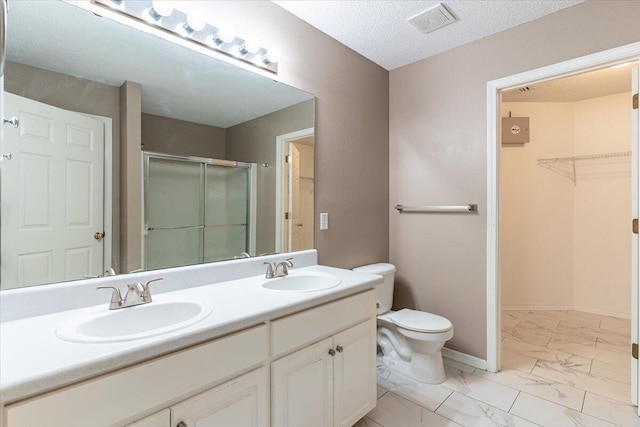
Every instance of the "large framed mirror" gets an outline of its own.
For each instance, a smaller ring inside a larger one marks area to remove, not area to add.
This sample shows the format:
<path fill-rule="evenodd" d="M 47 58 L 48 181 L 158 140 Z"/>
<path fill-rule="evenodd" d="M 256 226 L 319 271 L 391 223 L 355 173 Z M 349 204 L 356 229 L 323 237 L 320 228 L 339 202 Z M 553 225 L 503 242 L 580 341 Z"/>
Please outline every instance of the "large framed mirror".
<path fill-rule="evenodd" d="M 17 118 L 19 125 L 4 124 L 0 149 L 0 234 L 1 290 L 101 276 L 313 248 L 314 140 L 314 95 L 135 29 L 59 0 L 9 0 L 6 67 L 4 75 L 3 116 Z"/>

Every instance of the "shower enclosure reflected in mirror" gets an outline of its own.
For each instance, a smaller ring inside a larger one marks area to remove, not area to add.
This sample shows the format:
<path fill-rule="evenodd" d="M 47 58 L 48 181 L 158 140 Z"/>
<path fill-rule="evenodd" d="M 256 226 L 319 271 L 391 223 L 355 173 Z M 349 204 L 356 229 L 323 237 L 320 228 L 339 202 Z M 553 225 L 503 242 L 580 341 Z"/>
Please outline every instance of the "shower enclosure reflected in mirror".
<path fill-rule="evenodd" d="M 18 117 L 18 128 L 5 124 L 0 148 L 1 196 L 0 288 L 5 289 L 100 276 L 110 269 L 120 273 L 244 257 L 313 247 L 313 153 L 314 99 L 312 95 L 96 15 L 58 0 L 9 1 L 7 36 L 7 61 L 4 78 L 4 117 Z M 306 131 L 305 140 L 283 144 L 284 136 Z M 296 163 L 291 150 L 298 145 Z"/>

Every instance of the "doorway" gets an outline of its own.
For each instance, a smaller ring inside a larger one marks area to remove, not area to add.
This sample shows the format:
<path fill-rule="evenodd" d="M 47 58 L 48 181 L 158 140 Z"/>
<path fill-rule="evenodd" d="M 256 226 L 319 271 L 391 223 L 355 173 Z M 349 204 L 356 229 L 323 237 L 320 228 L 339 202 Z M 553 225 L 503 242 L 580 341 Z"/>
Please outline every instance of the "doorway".
<path fill-rule="evenodd" d="M 630 311 L 632 248 L 629 221 L 631 217 L 632 62 L 501 92 L 500 206 L 501 346 L 503 370 L 525 372 L 543 380 L 575 385 L 576 390 L 566 394 L 590 393 L 586 411 L 592 410 L 592 392 L 622 403 L 629 403 L 631 386 L 630 341 Z M 566 399 L 563 403 L 578 409 L 575 402 Z"/>
<path fill-rule="evenodd" d="M 630 62 L 637 62 L 640 57 L 640 42 L 512 76 L 488 83 L 488 111 L 488 176 L 487 225 L 488 252 L 487 261 L 487 317 L 488 321 L 487 348 L 487 366 L 490 371 L 498 371 L 501 366 L 500 354 L 501 348 L 501 322 L 500 316 L 502 281 L 500 274 L 501 269 L 500 248 L 500 232 L 503 219 L 500 215 L 501 202 L 499 189 L 501 164 L 500 150 L 501 142 L 500 130 L 501 126 L 500 101 L 500 94 L 505 91 L 527 87 L 543 82 L 605 68 Z M 633 342 L 637 342 L 638 328 L 638 276 L 637 272 L 638 256 L 638 238 L 634 233 L 631 237 L 632 242 L 631 307 L 631 334 Z M 635 219 L 638 214 L 638 133 L 637 128 L 638 110 L 634 110 L 633 117 L 631 165 L 632 175 L 632 206 L 631 213 Z M 637 361 L 632 362 L 629 354 L 629 362 L 631 366 L 631 400 L 637 404 Z M 633 94 L 638 92 L 637 80 L 638 71 L 637 65 L 633 70 L 634 81 Z M 630 229 L 631 216 L 627 223 Z"/>
<path fill-rule="evenodd" d="M 277 179 L 276 198 L 277 202 L 276 223 L 276 252 L 287 252 L 313 249 L 314 218 L 314 128 L 310 128 L 277 137 L 276 169 Z"/>

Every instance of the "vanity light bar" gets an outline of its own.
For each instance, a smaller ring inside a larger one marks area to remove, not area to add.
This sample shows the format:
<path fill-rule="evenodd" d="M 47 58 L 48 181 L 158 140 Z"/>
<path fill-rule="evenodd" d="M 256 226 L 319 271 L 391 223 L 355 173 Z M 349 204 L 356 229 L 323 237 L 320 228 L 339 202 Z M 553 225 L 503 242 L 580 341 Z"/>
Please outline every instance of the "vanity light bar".
<path fill-rule="evenodd" d="M 280 52 L 274 48 L 267 49 L 251 38 L 242 39 L 223 26 L 215 26 L 208 23 L 201 14 L 193 12 L 188 14 L 173 8 L 169 1 L 131 0 L 90 0 L 94 5 L 107 8 L 120 16 L 128 18 L 179 37 L 190 42 L 241 61 L 272 73 L 277 74 L 278 68 L 277 64 L 280 58 Z"/>

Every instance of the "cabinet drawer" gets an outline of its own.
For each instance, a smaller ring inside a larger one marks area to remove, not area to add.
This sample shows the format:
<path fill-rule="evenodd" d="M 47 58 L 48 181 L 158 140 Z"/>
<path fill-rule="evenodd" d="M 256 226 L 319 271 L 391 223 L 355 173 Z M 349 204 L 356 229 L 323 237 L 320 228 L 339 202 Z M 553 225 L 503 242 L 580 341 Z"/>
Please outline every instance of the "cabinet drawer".
<path fill-rule="evenodd" d="M 8 406 L 6 410 L 7 427 L 33 427 L 37 426 L 64 427 L 110 426 L 134 419 L 136 415 L 167 404 L 252 366 L 257 365 L 267 359 L 267 325 L 260 326 L 124 369 L 53 392 Z"/>
<path fill-rule="evenodd" d="M 376 305 L 375 292 L 373 289 L 368 291 L 295 314 L 271 322 L 271 354 L 275 357 L 316 341 L 376 315 Z"/>

